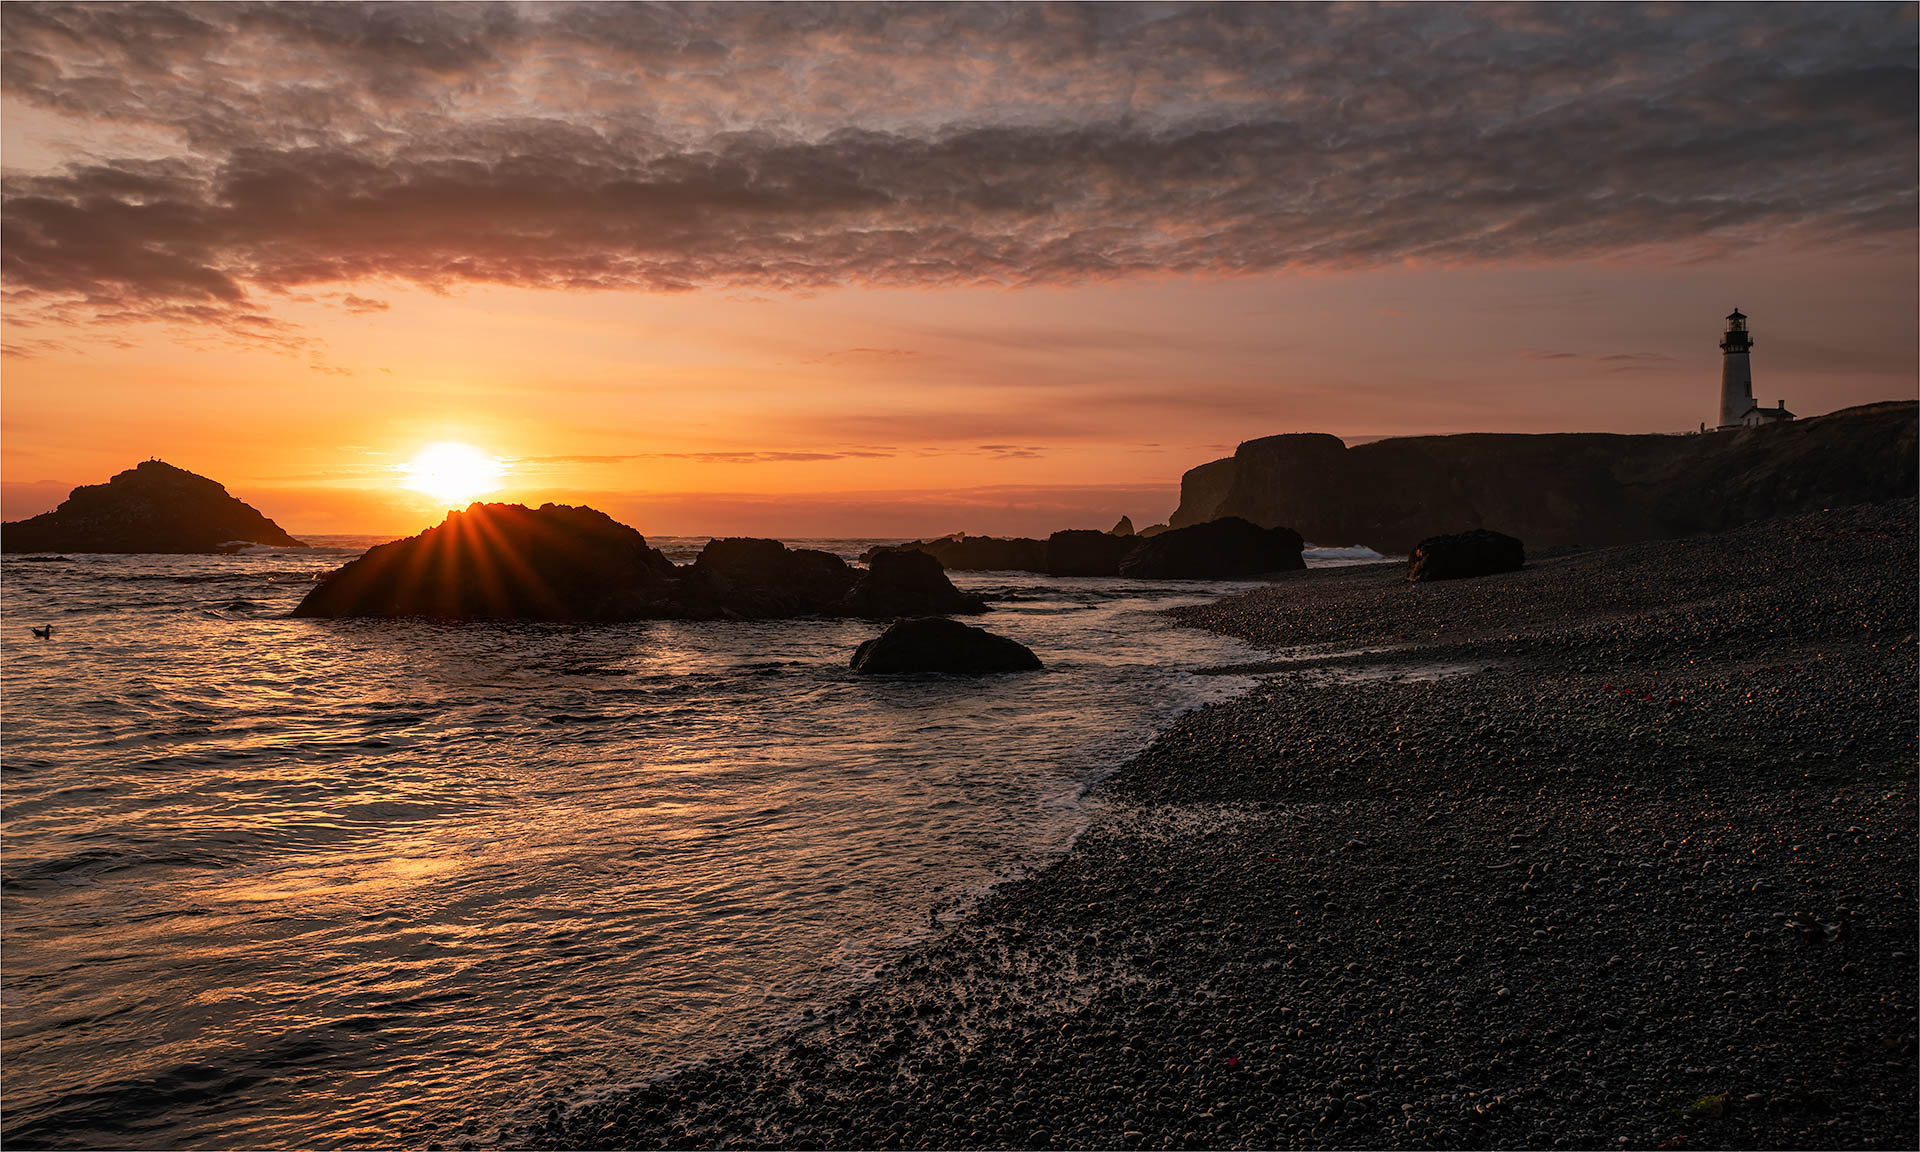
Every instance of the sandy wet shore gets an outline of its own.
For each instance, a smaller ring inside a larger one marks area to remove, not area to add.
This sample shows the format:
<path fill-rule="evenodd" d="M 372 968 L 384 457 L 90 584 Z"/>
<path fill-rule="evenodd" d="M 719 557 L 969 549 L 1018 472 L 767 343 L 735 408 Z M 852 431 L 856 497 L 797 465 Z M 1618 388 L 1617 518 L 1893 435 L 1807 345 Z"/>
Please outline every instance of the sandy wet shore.
<path fill-rule="evenodd" d="M 862 993 L 773 1047 L 708 1063 L 507 1135 L 509 1143 L 580 1147 L 1176 1147 L 1914 1147 L 1920 1131 L 1916 1110 L 1915 503 L 1909 500 L 1766 523 L 1721 536 L 1554 556 L 1499 578 L 1410 587 L 1390 567 L 1314 571 L 1183 616 L 1285 655 L 1250 696 L 1191 714 L 1101 787 L 1108 809 L 1068 855 L 990 895 L 965 922 L 908 955 Z"/>

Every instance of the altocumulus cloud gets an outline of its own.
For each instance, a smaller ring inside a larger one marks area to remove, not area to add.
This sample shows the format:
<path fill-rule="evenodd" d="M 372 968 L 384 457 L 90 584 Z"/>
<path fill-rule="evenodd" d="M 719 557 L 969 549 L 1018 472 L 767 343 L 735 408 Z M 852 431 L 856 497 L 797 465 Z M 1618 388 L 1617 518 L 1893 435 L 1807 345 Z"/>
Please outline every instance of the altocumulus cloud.
<path fill-rule="evenodd" d="M 1910 238 L 1916 209 L 1916 28 L 1912 6 L 1453 7 L 869 6 L 69 5 L 0 5 L 0 83 L 9 106 L 71 141 L 71 162 L 5 173 L 0 275 L 15 313 L 250 322 L 272 339 L 266 303 L 310 286 L 368 281 L 603 289 L 1068 283 L 1148 272 L 1223 274 L 1398 262 L 1568 258 L 1642 245 L 1734 241 L 1766 229 L 1816 240 Z"/>

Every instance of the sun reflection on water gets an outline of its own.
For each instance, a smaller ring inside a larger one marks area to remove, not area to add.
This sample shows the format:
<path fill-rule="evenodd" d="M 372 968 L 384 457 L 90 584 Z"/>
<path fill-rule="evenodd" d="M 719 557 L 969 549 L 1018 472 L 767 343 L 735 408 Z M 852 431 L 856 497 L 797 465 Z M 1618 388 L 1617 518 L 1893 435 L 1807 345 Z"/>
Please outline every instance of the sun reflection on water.
<path fill-rule="evenodd" d="M 1047 653 L 1052 673 L 971 683 L 856 680 L 845 656 L 872 628 L 856 622 L 579 627 L 293 621 L 283 615 L 309 582 L 286 579 L 291 564 L 329 567 L 340 558 L 273 555 L 10 566 L 0 590 L 9 619 L 67 608 L 60 644 L 33 648 L 6 636 L 0 683 L 7 693 L 4 1082 L 9 1143 L 49 1136 L 98 1147 L 395 1144 L 438 1139 L 471 1115 L 498 1117 L 537 1098 L 750 1043 L 867 973 L 889 950 L 925 931 L 929 910 L 1066 843 L 1083 818 L 1084 784 L 1171 712 L 1234 687 L 1222 677 L 1177 682 L 1166 666 L 1226 664 L 1248 655 L 1225 641 L 1166 629 L 1132 603 L 1071 582 L 1028 581 L 991 624 Z"/>

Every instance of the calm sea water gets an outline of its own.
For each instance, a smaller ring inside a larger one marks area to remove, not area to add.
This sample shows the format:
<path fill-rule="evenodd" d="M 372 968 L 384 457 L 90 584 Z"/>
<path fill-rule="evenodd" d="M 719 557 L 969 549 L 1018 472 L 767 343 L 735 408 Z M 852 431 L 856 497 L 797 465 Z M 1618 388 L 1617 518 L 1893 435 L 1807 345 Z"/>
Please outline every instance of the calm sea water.
<path fill-rule="evenodd" d="M 314 579 L 372 542 L 334 537 L 327 548 L 218 557 L 82 556 L 47 563 L 7 559 L 0 595 L 4 969 L 0 998 L 6 1143 L 87 1147 L 359 1146 L 426 1143 L 477 1117 L 478 1135 L 519 1109 L 753 1044 L 850 985 L 993 881 L 1064 848 L 1088 818 L 1085 788 L 1179 713 L 1246 685 L 1190 670 L 1253 655 L 1228 639 L 1171 627 L 1153 611 L 1239 587 L 956 573 L 956 584 L 1002 599 L 981 624 L 1032 646 L 1050 671 L 975 680 L 853 678 L 846 658 L 876 625 L 835 621 L 548 626 L 306 621 L 286 615 Z M 852 557 L 869 541 L 805 542 Z M 664 540 L 675 560 L 689 559 L 699 541 Z"/>

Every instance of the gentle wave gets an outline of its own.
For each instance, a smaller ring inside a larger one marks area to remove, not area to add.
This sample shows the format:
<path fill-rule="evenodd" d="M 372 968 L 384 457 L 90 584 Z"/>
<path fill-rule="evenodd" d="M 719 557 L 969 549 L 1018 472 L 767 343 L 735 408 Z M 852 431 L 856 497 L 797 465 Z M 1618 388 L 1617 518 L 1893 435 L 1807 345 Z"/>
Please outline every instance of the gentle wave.
<path fill-rule="evenodd" d="M 1029 644 L 1049 663 L 1045 676 L 866 680 L 850 674 L 846 657 L 876 626 L 856 621 L 653 623 L 595 626 L 293 620 L 287 614 L 314 578 L 350 554 L 276 549 L 218 557 L 83 557 L 70 564 L 6 565 L 0 683 L 5 687 L 4 1040 L 7 1141 L 96 1147 L 397 1144 L 447 1137 L 453 1126 L 756 1042 L 865 976 L 886 956 L 1005 874 L 1063 848 L 1084 824 L 1086 787 L 1181 711 L 1241 690 L 1245 682 L 1182 672 L 1253 656 L 1222 637 L 1172 628 L 1153 609 L 1207 598 L 1231 586 L 956 573 L 956 582 L 997 600 L 984 625 Z M 26 623 L 61 622 L 51 641 L 30 638 Z M 822 543 L 853 556 L 875 541 L 841 541 Z"/>

